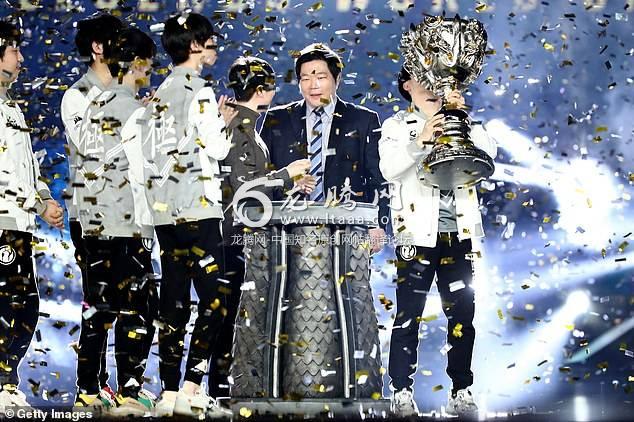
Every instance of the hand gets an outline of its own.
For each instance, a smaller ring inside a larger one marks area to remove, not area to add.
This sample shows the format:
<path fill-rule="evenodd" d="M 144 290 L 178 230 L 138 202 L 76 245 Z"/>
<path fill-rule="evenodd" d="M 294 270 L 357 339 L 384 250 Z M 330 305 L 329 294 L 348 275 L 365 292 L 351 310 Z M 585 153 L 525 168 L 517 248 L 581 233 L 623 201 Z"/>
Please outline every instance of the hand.
<path fill-rule="evenodd" d="M 370 254 L 374 254 L 382 250 L 383 246 L 385 242 L 385 231 L 381 228 L 373 228 L 368 230 L 368 233 L 370 237 L 371 249 Z"/>
<path fill-rule="evenodd" d="M 219 111 L 223 118 L 227 127 L 233 119 L 237 116 L 238 112 L 235 106 L 235 101 L 230 99 L 226 95 L 222 95 L 219 99 L 218 104 Z"/>
<path fill-rule="evenodd" d="M 424 148 L 425 144 L 430 144 L 434 142 L 434 138 L 438 136 L 442 135 L 443 131 L 442 126 L 445 121 L 444 115 L 440 114 L 436 114 L 426 121 L 424 127 L 422 131 L 418 136 L 416 142 L 420 148 Z"/>
<path fill-rule="evenodd" d="M 289 164 L 286 168 L 288 172 L 290 177 L 293 178 L 306 174 L 310 167 L 310 160 L 306 159 L 300 159 L 302 160 L 297 160 Z"/>
<path fill-rule="evenodd" d="M 456 90 L 454 90 L 445 96 L 446 103 L 454 108 L 460 109 L 465 108 L 465 98 L 463 97 L 461 92 Z"/>
<path fill-rule="evenodd" d="M 50 199 L 45 201 L 46 205 L 46 210 L 41 214 L 42 219 L 52 226 L 61 229 L 64 227 L 63 218 L 63 209 L 58 202 L 52 199 Z"/>
<path fill-rule="evenodd" d="M 157 90 L 153 89 L 150 92 L 146 92 L 145 96 L 140 99 L 141 103 L 145 106 L 147 106 L 154 97 L 156 91 Z"/>
<path fill-rule="evenodd" d="M 314 189 L 316 185 L 316 179 L 311 175 L 304 175 L 302 178 L 295 182 L 295 184 L 303 194 L 311 194 Z"/>

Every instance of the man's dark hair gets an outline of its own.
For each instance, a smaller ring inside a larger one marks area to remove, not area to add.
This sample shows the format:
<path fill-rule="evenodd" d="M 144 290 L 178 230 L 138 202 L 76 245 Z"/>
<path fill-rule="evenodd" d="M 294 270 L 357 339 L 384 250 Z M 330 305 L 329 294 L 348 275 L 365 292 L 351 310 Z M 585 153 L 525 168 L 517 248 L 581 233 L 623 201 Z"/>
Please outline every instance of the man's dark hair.
<path fill-rule="evenodd" d="M 152 60 L 156 53 L 157 48 L 152 38 L 137 28 L 131 27 L 122 30 L 118 35 L 112 46 L 112 51 L 110 56 L 107 61 L 110 72 L 113 77 L 120 80 L 128 71 L 136 58 Z"/>
<path fill-rule="evenodd" d="M 199 14 L 192 13 L 171 17 L 165 23 L 163 33 L 161 39 L 163 47 L 172 59 L 173 64 L 178 65 L 188 60 L 191 51 L 190 48 L 192 42 L 196 41 L 202 48 L 207 40 L 217 35 L 210 21 L 205 17 Z"/>
<path fill-rule="evenodd" d="M 92 43 L 102 44 L 104 52 L 104 57 L 109 57 L 111 45 L 116 38 L 118 33 L 123 27 L 122 22 L 117 18 L 108 14 L 99 14 L 99 15 L 82 20 L 77 23 L 77 33 L 75 39 L 75 43 L 81 59 L 90 65 L 94 64 Z"/>
<path fill-rule="evenodd" d="M 406 91 L 404 87 L 404 83 L 411 80 L 411 75 L 407 70 L 404 65 L 398 74 L 397 78 L 398 84 L 398 89 L 402 97 L 408 102 L 412 102 L 412 98 L 408 91 Z"/>
<path fill-rule="evenodd" d="M 334 79 L 336 80 L 340 74 L 344 66 L 342 61 L 338 54 L 328 47 L 327 45 L 319 43 L 314 43 L 304 48 L 300 53 L 295 62 L 295 71 L 298 80 L 302 78 L 300 76 L 301 66 L 305 63 L 316 60 L 321 60 L 326 62 L 329 70 Z"/>
<path fill-rule="evenodd" d="M 21 42 L 21 32 L 16 26 L 9 22 L 5 21 L 0 21 L 0 59 L 3 59 L 7 46 L 13 45 L 17 47 Z"/>
<path fill-rule="evenodd" d="M 228 87 L 232 88 L 236 100 L 240 102 L 249 101 L 259 89 L 269 91 L 275 89 L 275 74 L 273 69 L 268 62 L 262 59 L 254 57 L 240 57 L 231 65 L 228 76 L 229 82 Z"/>

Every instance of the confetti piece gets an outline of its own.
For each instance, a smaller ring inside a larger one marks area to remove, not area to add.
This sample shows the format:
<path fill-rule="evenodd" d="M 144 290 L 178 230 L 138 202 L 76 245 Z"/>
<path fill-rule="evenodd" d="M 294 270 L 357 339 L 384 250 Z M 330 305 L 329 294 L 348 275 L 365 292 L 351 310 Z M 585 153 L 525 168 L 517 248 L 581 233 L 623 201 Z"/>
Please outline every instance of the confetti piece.
<path fill-rule="evenodd" d="M 446 343 L 440 350 L 440 352 L 443 356 L 447 354 L 450 349 L 451 351 L 452 346 L 448 343 Z"/>
<path fill-rule="evenodd" d="M 452 331 L 452 335 L 457 338 L 461 338 L 463 335 L 462 331 L 461 331 L 463 326 L 461 323 L 457 323 L 455 327 L 454 327 Z"/>
<path fill-rule="evenodd" d="M 433 393 L 434 392 L 436 392 L 442 390 L 444 388 L 443 385 L 437 385 L 432 388 Z"/>
<path fill-rule="evenodd" d="M 458 280 L 449 284 L 449 288 L 450 292 L 454 292 L 462 289 L 466 287 L 466 286 L 463 280 Z"/>
<path fill-rule="evenodd" d="M 168 208 L 168 204 L 157 202 L 155 202 L 152 207 L 153 209 L 154 210 L 158 212 L 167 212 Z"/>

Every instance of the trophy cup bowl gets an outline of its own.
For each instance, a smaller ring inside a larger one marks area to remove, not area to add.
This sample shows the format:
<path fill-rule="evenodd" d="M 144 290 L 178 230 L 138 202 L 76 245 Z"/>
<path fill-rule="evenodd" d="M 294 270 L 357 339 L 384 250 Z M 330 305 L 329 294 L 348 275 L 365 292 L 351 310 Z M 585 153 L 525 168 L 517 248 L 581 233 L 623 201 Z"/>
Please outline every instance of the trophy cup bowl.
<path fill-rule="evenodd" d="M 427 16 L 422 23 L 413 27 L 402 36 L 400 48 L 404 56 L 404 67 L 416 81 L 443 99 L 447 93 L 453 90 L 463 90 L 477 79 L 481 73 L 486 47 L 487 35 L 482 23 L 476 20 L 465 20 L 456 15 L 453 19 L 434 16 Z M 438 113 L 444 115 L 443 134 L 436 140 L 436 144 L 418 166 L 418 175 L 423 183 L 445 190 L 450 190 L 463 186 L 471 186 L 491 176 L 495 170 L 493 160 L 483 151 L 475 146 L 470 138 L 471 120 L 466 112 L 443 101 L 443 106 Z"/>

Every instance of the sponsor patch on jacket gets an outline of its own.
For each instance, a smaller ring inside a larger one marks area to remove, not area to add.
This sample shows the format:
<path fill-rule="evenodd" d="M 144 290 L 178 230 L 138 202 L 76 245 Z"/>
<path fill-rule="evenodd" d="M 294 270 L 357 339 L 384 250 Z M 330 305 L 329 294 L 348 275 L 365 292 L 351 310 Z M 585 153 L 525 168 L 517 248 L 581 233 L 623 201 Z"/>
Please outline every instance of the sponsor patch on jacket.
<path fill-rule="evenodd" d="M 15 260 L 17 255 L 15 250 L 9 245 L 3 245 L 1 246 L 0 247 L 0 264 L 3 265 L 11 265 Z"/>
<path fill-rule="evenodd" d="M 400 246 L 399 247 L 399 253 L 401 257 L 404 261 L 411 261 L 416 255 L 416 246 L 412 245 L 402 245 Z"/>

